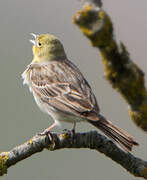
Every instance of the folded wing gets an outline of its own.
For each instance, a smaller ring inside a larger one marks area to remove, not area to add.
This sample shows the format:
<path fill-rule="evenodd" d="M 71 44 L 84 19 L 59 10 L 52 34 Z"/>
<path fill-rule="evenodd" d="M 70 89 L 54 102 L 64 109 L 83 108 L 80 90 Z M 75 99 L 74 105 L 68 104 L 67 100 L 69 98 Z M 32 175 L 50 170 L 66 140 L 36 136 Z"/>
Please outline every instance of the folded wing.
<path fill-rule="evenodd" d="M 93 116 L 97 117 L 97 114 L 99 110 L 97 104 L 95 97 L 89 85 L 80 72 L 79 69 L 72 64 L 68 61 L 64 61 L 56 62 L 58 61 L 53 61 L 53 62 L 46 64 L 39 65 L 37 64 L 31 64 L 30 68 L 31 70 L 30 77 L 32 90 L 41 98 L 41 100 L 58 109 L 62 111 L 64 111 L 75 114 L 76 115 L 86 116 L 88 118 L 92 118 L 88 116 Z"/>

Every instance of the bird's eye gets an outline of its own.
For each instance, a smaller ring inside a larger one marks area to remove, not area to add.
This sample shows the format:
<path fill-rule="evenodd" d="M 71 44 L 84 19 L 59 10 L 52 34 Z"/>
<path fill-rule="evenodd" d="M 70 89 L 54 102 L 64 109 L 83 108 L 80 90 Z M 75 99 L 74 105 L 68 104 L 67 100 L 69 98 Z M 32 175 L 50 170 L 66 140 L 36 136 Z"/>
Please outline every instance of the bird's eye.
<path fill-rule="evenodd" d="M 37 43 L 38 47 L 41 47 L 42 44 L 39 42 Z"/>

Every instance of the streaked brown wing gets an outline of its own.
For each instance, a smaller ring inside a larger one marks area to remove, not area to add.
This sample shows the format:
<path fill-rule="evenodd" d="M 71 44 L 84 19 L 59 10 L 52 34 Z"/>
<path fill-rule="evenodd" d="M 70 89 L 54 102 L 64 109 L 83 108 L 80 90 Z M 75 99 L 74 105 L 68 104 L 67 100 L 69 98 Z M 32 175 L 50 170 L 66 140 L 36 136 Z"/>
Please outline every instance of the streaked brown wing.
<path fill-rule="evenodd" d="M 67 61 L 52 61 L 51 63 L 45 64 L 44 65 L 32 64 L 30 68 L 31 68 L 31 74 L 30 79 L 32 83 L 32 89 L 36 94 L 38 96 L 44 101 L 54 107 L 62 111 L 64 111 L 72 113 L 76 115 L 79 114 L 83 116 L 84 116 L 85 111 L 86 113 L 94 111 L 96 115 L 98 112 L 98 108 L 96 100 L 94 94 L 93 94 L 89 85 L 80 72 L 71 62 Z"/>

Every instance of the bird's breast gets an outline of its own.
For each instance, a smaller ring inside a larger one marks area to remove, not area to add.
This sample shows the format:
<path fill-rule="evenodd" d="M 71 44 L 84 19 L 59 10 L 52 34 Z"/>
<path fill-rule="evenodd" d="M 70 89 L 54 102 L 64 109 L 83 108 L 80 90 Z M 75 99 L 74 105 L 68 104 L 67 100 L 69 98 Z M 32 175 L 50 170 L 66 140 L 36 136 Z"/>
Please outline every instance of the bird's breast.
<path fill-rule="evenodd" d="M 23 80 L 23 84 L 25 85 L 25 84 L 29 86 L 30 93 L 31 91 L 32 93 L 31 82 L 30 77 L 31 73 L 31 69 L 27 68 L 22 74 L 21 76 Z"/>

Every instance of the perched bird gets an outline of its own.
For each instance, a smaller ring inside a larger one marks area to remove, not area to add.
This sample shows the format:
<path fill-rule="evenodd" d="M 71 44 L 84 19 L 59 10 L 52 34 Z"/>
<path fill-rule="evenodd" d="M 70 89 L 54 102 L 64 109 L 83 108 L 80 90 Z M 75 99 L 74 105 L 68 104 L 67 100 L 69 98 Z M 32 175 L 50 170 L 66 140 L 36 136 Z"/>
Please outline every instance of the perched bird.
<path fill-rule="evenodd" d="M 55 122 L 48 128 L 43 131 L 42 135 L 48 134 L 52 128 L 59 124 L 63 121 L 65 122 L 74 123 L 74 129 L 77 122 L 88 122 L 93 125 L 99 129 L 105 134 L 119 144 L 123 149 L 127 151 L 131 151 L 133 145 L 138 145 L 135 139 L 124 131 L 105 119 L 100 113 L 96 98 L 89 84 L 80 71 L 72 62 L 68 60 L 62 44 L 58 38 L 52 35 L 48 34 L 44 34 L 38 35 L 32 34 L 35 38 L 35 40 L 30 40 L 33 44 L 33 49 L 32 47 L 34 57 L 32 61 L 28 66 L 26 70 L 23 72 L 22 76 L 24 80 L 24 84 L 28 85 L 34 97 L 36 102 L 40 109 L 47 113 L 53 118 Z"/>

